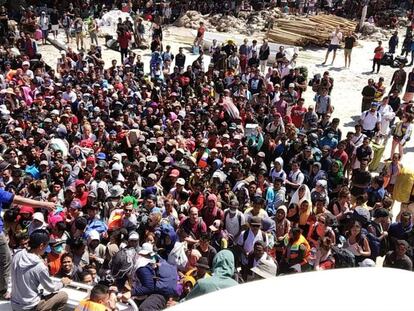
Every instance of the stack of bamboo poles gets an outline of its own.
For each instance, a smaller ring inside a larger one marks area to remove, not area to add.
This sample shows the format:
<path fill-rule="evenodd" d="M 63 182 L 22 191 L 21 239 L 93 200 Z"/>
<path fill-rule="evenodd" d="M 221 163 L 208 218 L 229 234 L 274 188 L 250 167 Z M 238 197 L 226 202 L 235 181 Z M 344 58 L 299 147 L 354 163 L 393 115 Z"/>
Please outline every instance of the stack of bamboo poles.
<path fill-rule="evenodd" d="M 268 33 L 268 38 L 270 42 L 288 45 L 299 46 L 315 45 L 320 46 L 324 46 L 329 43 L 330 35 L 334 29 L 338 26 L 340 27 L 342 33 L 355 30 L 357 24 L 356 23 L 343 18 L 332 15 L 318 15 L 308 18 L 284 19 L 279 19 L 275 21 L 274 26 Z"/>

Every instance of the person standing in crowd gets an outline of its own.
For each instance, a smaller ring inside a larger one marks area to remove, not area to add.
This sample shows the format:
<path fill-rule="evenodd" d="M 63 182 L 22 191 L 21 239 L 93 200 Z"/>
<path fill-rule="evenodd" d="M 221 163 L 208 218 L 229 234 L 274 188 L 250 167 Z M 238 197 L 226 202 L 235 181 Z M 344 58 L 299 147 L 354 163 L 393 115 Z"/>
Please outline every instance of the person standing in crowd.
<path fill-rule="evenodd" d="M 84 25 L 82 18 L 78 15 L 77 15 L 73 22 L 73 26 L 75 33 L 76 41 L 76 45 L 78 50 L 82 50 L 84 49 L 84 42 L 83 37 L 84 39 L 84 33 L 83 29 Z M 80 45 L 80 49 L 79 48 Z"/>
<path fill-rule="evenodd" d="M 363 95 L 362 101 L 361 112 L 363 112 L 367 110 L 371 107 L 371 103 L 372 103 L 375 97 L 376 90 L 373 79 L 369 79 L 368 81 L 368 85 L 364 87 L 361 93 L 362 97 Z"/>
<path fill-rule="evenodd" d="M 390 38 L 388 43 L 389 47 L 388 53 L 395 54 L 396 52 L 396 48 L 397 48 L 399 43 L 398 32 L 394 32 L 392 36 Z"/>
<path fill-rule="evenodd" d="M 62 27 L 66 36 L 66 42 L 67 44 L 71 43 L 71 35 L 70 31 L 72 24 L 72 19 L 68 13 L 68 12 L 65 11 L 60 21 L 60 24 Z"/>
<path fill-rule="evenodd" d="M 50 14 L 50 18 L 51 30 L 53 34 L 54 40 L 56 40 L 58 35 L 59 29 L 59 14 L 56 8 L 53 8 Z"/>
<path fill-rule="evenodd" d="M 345 68 L 350 68 L 351 62 L 352 49 L 355 47 L 356 43 L 356 39 L 352 32 L 348 32 L 345 38 L 344 39 L 344 50 L 345 64 Z"/>
<path fill-rule="evenodd" d="M 413 115 L 405 114 L 404 113 L 400 121 L 398 122 L 392 132 L 392 137 L 391 158 L 393 155 L 398 146 L 398 152 L 400 156 L 400 160 L 402 158 L 404 154 L 404 150 L 403 149 L 407 141 L 409 141 L 411 137 L 413 129 Z"/>
<path fill-rule="evenodd" d="M 42 44 L 46 45 L 46 41 L 48 37 L 49 28 L 50 22 L 49 17 L 47 16 L 45 11 L 42 11 L 40 16 L 39 19 L 39 26 L 42 32 Z"/>
<path fill-rule="evenodd" d="M 266 39 L 264 39 L 259 51 L 260 69 L 263 74 L 265 72 L 269 56 L 270 56 L 270 48 Z"/>
<path fill-rule="evenodd" d="M 201 50 L 203 47 L 203 43 L 204 37 L 206 30 L 206 29 L 203 22 L 200 22 L 199 24 L 199 28 L 198 28 L 196 37 L 194 41 L 193 45 L 196 46 L 200 47 Z"/>
<path fill-rule="evenodd" d="M 91 45 L 96 44 L 94 45 L 99 46 L 98 39 L 98 26 L 96 21 L 93 16 L 90 16 L 88 22 L 87 20 L 87 24 L 88 32 L 90 37 Z"/>
<path fill-rule="evenodd" d="M 401 93 L 404 86 L 406 82 L 407 76 L 407 74 L 405 70 L 404 69 L 404 64 L 400 64 L 399 67 L 399 69 L 395 71 L 390 82 L 391 88 L 390 92 L 395 91 L 393 90 L 398 90 L 399 93 Z"/>
<path fill-rule="evenodd" d="M 121 62 L 123 63 L 125 58 L 128 56 L 129 45 L 132 38 L 131 34 L 126 28 L 122 27 L 121 27 L 118 33 L 118 41 L 120 50 L 121 58 Z"/>
<path fill-rule="evenodd" d="M 330 42 L 325 58 L 324 63 L 323 61 L 322 65 L 325 65 L 328 59 L 330 53 L 333 51 L 333 56 L 332 60 L 331 65 L 334 63 L 336 56 L 337 51 L 342 40 L 342 33 L 339 26 L 337 26 L 335 30 L 331 33 L 330 38 Z"/>
<path fill-rule="evenodd" d="M 384 55 L 384 49 L 382 46 L 382 41 L 378 41 L 378 45 L 374 50 L 374 55 L 373 62 L 372 73 L 376 72 L 375 71 L 375 65 L 377 68 L 376 73 L 378 74 L 380 70 L 381 65 L 381 61 Z"/>
<path fill-rule="evenodd" d="M 383 266 L 386 267 L 401 269 L 404 269 L 412 272 L 413 264 L 411 260 L 406 254 L 409 248 L 409 244 L 404 240 L 397 240 L 395 250 L 387 253 L 384 260 Z"/>

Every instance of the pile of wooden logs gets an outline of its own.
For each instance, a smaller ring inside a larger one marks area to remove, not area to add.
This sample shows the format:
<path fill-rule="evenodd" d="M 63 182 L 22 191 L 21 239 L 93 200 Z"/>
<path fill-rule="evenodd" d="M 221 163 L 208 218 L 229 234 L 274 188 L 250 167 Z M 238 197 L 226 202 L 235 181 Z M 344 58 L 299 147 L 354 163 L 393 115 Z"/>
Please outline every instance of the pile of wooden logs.
<path fill-rule="evenodd" d="M 307 46 L 309 45 L 324 46 L 329 43 L 331 33 L 338 26 L 340 27 L 341 31 L 344 35 L 349 31 L 354 31 L 358 23 L 333 15 L 316 15 L 308 18 L 300 17 L 293 19 L 277 19 L 274 23 L 273 29 L 269 30 L 268 35 L 269 42 L 295 46 Z"/>

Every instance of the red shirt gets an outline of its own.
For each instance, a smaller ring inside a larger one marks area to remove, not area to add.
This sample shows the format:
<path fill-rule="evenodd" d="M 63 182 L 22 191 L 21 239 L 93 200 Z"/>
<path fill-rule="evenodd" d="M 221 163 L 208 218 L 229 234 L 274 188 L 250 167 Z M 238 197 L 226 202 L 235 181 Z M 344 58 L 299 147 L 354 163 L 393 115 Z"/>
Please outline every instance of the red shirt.
<path fill-rule="evenodd" d="M 344 151 L 342 151 L 342 152 L 337 149 L 335 149 L 332 154 L 332 158 L 337 160 L 341 161 L 344 167 L 345 167 L 347 163 L 349 158 L 348 154 Z"/>
<path fill-rule="evenodd" d="M 128 48 L 129 44 L 130 39 L 131 41 L 131 36 L 130 32 L 124 32 L 122 35 L 118 36 L 118 40 L 120 48 L 124 49 Z"/>
<path fill-rule="evenodd" d="M 302 127 L 303 117 L 307 110 L 305 107 L 297 105 L 296 105 L 292 108 L 291 112 L 291 116 L 292 122 L 295 126 L 296 128 L 300 128 Z"/>
<path fill-rule="evenodd" d="M 384 49 L 381 45 L 381 47 L 379 46 L 375 48 L 374 53 L 375 53 L 374 58 L 377 59 L 382 59 L 384 53 Z"/>

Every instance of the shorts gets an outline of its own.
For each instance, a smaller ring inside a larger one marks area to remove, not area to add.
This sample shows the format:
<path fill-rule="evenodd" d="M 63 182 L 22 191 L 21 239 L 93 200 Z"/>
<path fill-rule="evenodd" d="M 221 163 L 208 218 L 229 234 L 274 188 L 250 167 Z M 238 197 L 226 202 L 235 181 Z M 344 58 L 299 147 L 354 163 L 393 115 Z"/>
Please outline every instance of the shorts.
<path fill-rule="evenodd" d="M 59 29 L 59 25 L 58 24 L 56 25 L 52 25 L 51 28 L 52 31 L 58 31 Z"/>
<path fill-rule="evenodd" d="M 339 45 L 330 44 L 328 47 L 328 52 L 334 51 L 336 52 L 339 46 Z"/>
<path fill-rule="evenodd" d="M 347 55 L 351 55 L 352 51 L 352 49 L 344 49 L 344 54 Z"/>

